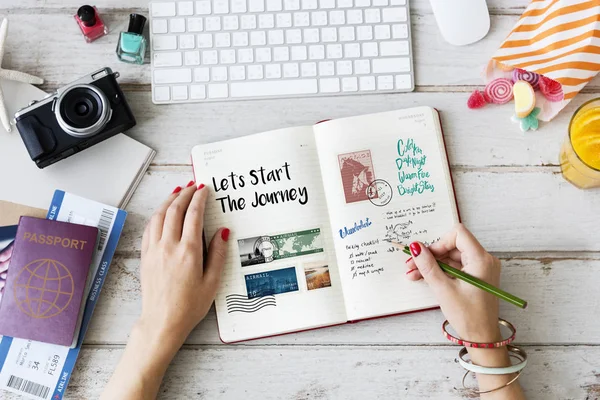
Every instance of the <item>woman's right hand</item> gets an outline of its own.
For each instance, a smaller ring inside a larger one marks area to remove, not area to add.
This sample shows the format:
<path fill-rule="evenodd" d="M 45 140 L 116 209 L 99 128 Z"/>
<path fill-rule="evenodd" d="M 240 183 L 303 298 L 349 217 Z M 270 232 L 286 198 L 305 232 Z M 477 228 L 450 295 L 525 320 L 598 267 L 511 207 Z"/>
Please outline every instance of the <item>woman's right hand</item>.
<path fill-rule="evenodd" d="M 488 253 L 471 233 L 462 224 L 458 224 L 437 242 L 432 244 L 428 248 L 419 242 L 411 243 L 410 247 L 413 258 L 407 261 L 407 277 L 411 280 L 419 280 L 424 278 L 433 291 L 440 305 L 441 309 L 453 328 L 462 339 L 474 342 L 495 342 L 501 340 L 498 322 L 498 301 L 497 297 L 461 280 L 455 279 L 445 274 L 436 262 L 436 258 L 451 266 L 464 271 L 495 286 L 499 286 L 500 276 L 500 261 Z"/>

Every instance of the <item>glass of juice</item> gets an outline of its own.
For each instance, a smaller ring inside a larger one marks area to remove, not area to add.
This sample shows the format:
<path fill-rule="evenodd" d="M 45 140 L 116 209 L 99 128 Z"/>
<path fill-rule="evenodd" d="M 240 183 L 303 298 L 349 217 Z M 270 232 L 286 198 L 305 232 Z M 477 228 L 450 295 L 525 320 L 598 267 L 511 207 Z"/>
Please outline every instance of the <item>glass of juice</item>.
<path fill-rule="evenodd" d="M 568 181 L 579 188 L 584 189 L 600 187 L 600 98 L 588 101 L 578 108 L 572 117 L 570 122 L 568 135 L 561 149 L 560 156 L 560 164 L 563 176 Z"/>

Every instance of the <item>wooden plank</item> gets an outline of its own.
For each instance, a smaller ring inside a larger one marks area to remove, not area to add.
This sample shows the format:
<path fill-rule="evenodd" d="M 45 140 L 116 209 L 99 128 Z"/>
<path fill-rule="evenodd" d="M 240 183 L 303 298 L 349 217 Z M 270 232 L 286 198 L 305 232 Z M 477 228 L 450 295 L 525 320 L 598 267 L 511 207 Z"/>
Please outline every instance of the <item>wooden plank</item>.
<path fill-rule="evenodd" d="M 516 168 L 476 169 L 453 168 L 453 175 L 456 193 L 463 221 L 490 251 L 600 251 L 600 245 L 597 235 L 600 218 L 597 208 L 600 203 L 600 191 L 583 191 L 576 188 L 563 179 L 558 168 L 540 168 L 520 169 Z M 152 167 L 133 196 L 128 208 L 130 215 L 120 242 L 120 250 L 137 251 L 146 222 L 154 210 L 177 185 L 186 184 L 193 176 L 190 166 L 174 167 Z"/>
<path fill-rule="evenodd" d="M 530 305 L 525 311 L 501 302 L 501 316 L 517 325 L 519 342 L 533 344 L 545 343 L 564 344 L 588 343 L 600 344 L 600 321 L 588 316 L 600 313 L 600 305 L 597 294 L 597 284 L 600 280 L 600 254 L 592 258 L 519 257 L 511 259 L 503 259 L 502 287 L 528 300 Z M 424 312 L 361 322 L 249 342 L 245 345 L 259 345 L 324 344 L 416 344 L 447 343 L 440 332 L 440 326 L 444 318 L 440 311 Z M 141 297 L 139 277 L 139 259 L 118 257 L 113 263 L 86 339 L 86 344 L 124 344 L 131 328 L 138 317 L 141 309 Z M 215 313 L 213 309 L 194 331 L 186 343 L 191 344 L 219 344 Z"/>
<path fill-rule="evenodd" d="M 202 348 L 185 348 L 179 352 L 168 370 L 159 394 L 159 399 L 294 399 L 298 400 L 317 399 L 395 399 L 399 398 L 443 400 L 477 398 L 462 388 L 460 381 L 464 370 L 455 361 L 459 347 L 377 347 L 315 346 L 259 347 L 249 348 L 229 346 Z M 600 356 L 599 347 L 526 347 L 529 356 L 528 365 L 520 379 L 528 399 L 560 400 L 571 399 L 597 400 L 600 395 L 600 375 L 597 369 L 597 361 Z M 121 348 L 88 348 L 82 353 L 66 395 L 68 399 L 99 398 L 122 352 Z M 5 398 L 15 400 L 17 396 L 7 394 Z"/>

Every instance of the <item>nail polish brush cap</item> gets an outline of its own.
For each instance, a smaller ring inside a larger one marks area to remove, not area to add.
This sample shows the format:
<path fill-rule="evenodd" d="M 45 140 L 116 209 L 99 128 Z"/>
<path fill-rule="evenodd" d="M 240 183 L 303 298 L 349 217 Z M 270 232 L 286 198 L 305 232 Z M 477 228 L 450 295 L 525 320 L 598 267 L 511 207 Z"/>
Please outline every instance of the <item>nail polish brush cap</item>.
<path fill-rule="evenodd" d="M 84 5 L 79 8 L 77 12 L 78 17 L 82 21 L 84 25 L 89 27 L 95 25 L 96 21 L 96 12 L 94 8 L 92 6 L 88 5 Z"/>
<path fill-rule="evenodd" d="M 146 19 L 143 15 L 137 14 L 130 14 L 130 19 L 128 28 L 128 32 L 137 34 L 142 35 L 145 23 L 146 23 Z"/>

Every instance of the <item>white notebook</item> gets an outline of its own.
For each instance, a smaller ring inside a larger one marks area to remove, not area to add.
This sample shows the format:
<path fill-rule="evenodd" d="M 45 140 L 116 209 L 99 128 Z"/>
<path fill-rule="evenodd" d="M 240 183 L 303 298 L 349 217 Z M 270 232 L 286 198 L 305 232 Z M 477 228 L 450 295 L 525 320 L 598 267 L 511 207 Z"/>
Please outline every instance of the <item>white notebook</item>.
<path fill-rule="evenodd" d="M 1 176 L 0 199 L 43 209 L 47 209 L 55 190 L 60 189 L 93 200 L 116 207 L 123 208 L 128 202 L 137 187 L 154 156 L 155 151 L 143 144 L 123 134 L 119 134 L 76 154 L 40 170 L 31 159 L 16 128 L 7 133 L 0 124 L 0 172 Z M 27 105 L 32 100 L 39 100 L 47 94 L 32 85 L 0 79 L 0 83 L 11 120 L 17 110 Z"/>
<path fill-rule="evenodd" d="M 211 144 L 193 147 L 192 158 L 196 180 L 212 188 L 205 215 L 205 234 L 208 239 L 222 226 L 231 228 L 226 264 L 216 299 L 216 310 L 221 341 L 234 342 L 435 307 L 437 303 L 425 283 L 406 281 L 404 263 L 408 256 L 390 245 L 391 240 L 406 243 L 416 240 L 432 243 L 459 221 L 438 112 L 428 106 L 330 121 L 312 126 L 284 129 Z"/>

